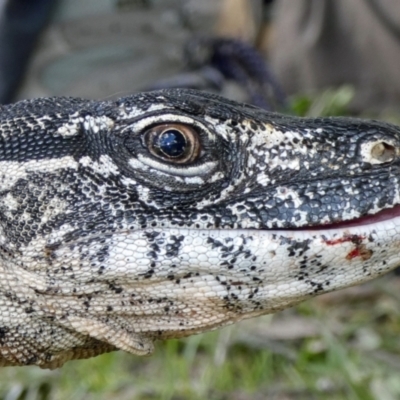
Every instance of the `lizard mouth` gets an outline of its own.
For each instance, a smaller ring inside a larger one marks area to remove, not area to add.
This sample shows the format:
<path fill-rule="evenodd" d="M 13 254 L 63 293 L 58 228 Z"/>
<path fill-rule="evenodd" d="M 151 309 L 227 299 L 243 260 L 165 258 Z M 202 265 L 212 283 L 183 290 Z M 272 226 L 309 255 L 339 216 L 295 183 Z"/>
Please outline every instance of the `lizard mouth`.
<path fill-rule="evenodd" d="M 367 215 L 357 218 L 323 225 L 316 225 L 306 228 L 308 230 L 334 229 L 338 229 L 356 227 L 367 225 L 371 225 L 385 221 L 393 219 L 400 216 L 400 205 L 393 206 L 395 207 L 379 211 L 375 214 Z"/>

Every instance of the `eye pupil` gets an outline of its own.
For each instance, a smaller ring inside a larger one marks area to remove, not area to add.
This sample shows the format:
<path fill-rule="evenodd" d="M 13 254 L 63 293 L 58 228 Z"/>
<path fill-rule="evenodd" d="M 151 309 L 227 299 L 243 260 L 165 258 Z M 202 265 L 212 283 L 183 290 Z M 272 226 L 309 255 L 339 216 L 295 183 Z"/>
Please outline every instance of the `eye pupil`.
<path fill-rule="evenodd" d="M 158 138 L 157 146 L 166 156 L 171 157 L 178 157 L 184 154 L 187 144 L 185 136 L 178 130 L 174 129 L 168 129 L 161 134 Z"/>
<path fill-rule="evenodd" d="M 195 128 L 188 124 L 178 123 L 163 123 L 165 124 L 154 125 L 144 132 L 142 145 L 149 151 L 151 156 L 170 164 L 188 164 L 192 163 L 199 157 L 201 149 L 201 145 L 198 132 Z"/>

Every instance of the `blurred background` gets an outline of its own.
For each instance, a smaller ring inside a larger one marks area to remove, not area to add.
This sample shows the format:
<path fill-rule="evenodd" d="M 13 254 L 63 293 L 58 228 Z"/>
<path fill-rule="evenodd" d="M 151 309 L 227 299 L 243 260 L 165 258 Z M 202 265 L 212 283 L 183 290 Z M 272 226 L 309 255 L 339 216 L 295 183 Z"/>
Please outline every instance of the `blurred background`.
<path fill-rule="evenodd" d="M 187 87 L 214 92 L 236 100 L 248 102 L 268 110 L 308 116 L 346 115 L 380 119 L 400 124 L 400 1 L 394 0 L 0 0 L 0 103 L 5 104 L 26 98 L 57 95 L 102 99 L 112 99 L 138 91 L 172 87 Z M 36 367 L 0 369 L 0 400 L 93 399 L 206 399 L 259 400 L 325 399 L 400 400 L 400 284 L 398 278 L 389 276 L 365 285 L 322 296 L 280 313 L 248 321 L 210 333 L 158 344 L 154 356 L 141 358 L 118 352 L 83 361 L 73 361 L 56 371 L 41 370 Z"/>

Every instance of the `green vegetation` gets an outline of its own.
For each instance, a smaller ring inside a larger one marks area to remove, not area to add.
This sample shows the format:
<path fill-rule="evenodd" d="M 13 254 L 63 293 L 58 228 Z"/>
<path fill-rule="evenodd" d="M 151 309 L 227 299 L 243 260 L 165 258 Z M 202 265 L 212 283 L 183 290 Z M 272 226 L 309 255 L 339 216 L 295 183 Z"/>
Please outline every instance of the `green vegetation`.
<path fill-rule="evenodd" d="M 330 116 L 339 116 L 348 115 L 348 107 L 355 94 L 353 87 L 348 85 L 344 85 L 338 88 L 329 88 L 312 96 L 308 95 L 298 95 L 293 98 L 291 102 L 291 108 L 296 115 L 309 117 Z"/>

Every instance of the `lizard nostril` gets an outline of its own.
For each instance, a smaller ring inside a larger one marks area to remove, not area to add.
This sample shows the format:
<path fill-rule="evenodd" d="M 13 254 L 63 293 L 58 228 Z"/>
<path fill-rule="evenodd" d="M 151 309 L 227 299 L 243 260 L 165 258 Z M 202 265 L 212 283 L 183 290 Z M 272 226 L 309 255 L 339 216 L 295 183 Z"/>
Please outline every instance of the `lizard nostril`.
<path fill-rule="evenodd" d="M 396 154 L 396 150 L 394 146 L 390 144 L 383 142 L 379 142 L 375 144 L 374 144 L 372 148 L 371 149 L 371 155 L 372 159 L 379 163 L 389 162 L 393 160 L 394 159 Z"/>

